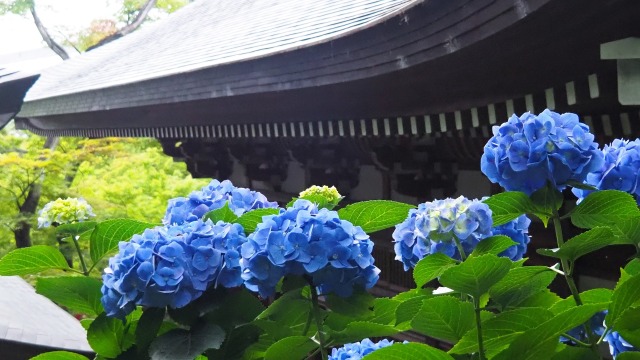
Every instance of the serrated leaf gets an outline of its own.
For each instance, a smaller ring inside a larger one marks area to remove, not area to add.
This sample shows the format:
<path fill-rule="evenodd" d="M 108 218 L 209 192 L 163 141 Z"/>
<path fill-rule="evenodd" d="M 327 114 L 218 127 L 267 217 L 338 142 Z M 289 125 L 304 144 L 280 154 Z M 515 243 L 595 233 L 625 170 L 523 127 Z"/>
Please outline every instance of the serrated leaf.
<path fill-rule="evenodd" d="M 496 235 L 481 240 L 477 245 L 470 256 L 475 257 L 486 254 L 490 254 L 497 255 L 514 245 L 518 244 L 513 241 L 510 237 L 502 235 Z"/>
<path fill-rule="evenodd" d="M 348 343 L 362 340 L 364 338 L 371 337 L 385 337 L 392 336 L 404 330 L 409 330 L 402 328 L 397 328 L 393 326 L 380 324 L 368 321 L 353 321 L 346 326 L 342 331 L 334 331 L 328 330 L 332 340 L 338 343 Z"/>
<path fill-rule="evenodd" d="M 120 241 L 129 241 L 133 235 L 142 233 L 145 230 L 157 226 L 156 224 L 152 224 L 129 219 L 115 219 L 105 221 L 97 224 L 91 234 L 90 247 L 90 256 L 94 264 L 104 256 L 116 250 Z"/>
<path fill-rule="evenodd" d="M 417 315 L 421 308 L 424 300 L 432 297 L 433 296 L 419 296 L 404 301 L 398 305 L 395 315 L 396 319 L 396 325 L 407 321 L 411 321 Z"/>
<path fill-rule="evenodd" d="M 395 315 L 398 307 L 401 303 L 400 301 L 394 300 L 387 298 L 378 298 L 374 300 L 373 310 L 374 315 L 369 321 L 381 324 L 390 325 L 396 325 L 396 320 Z"/>
<path fill-rule="evenodd" d="M 547 249 L 538 249 L 537 252 L 541 255 L 573 261 L 585 255 L 605 247 L 615 242 L 616 237 L 609 227 L 596 227 L 570 239 L 566 242 L 558 249 L 553 250 Z"/>
<path fill-rule="evenodd" d="M 542 220 L 545 228 L 549 219 L 562 205 L 563 199 L 562 193 L 560 192 L 554 187 L 548 184 L 546 186 L 535 192 L 531 196 L 531 201 L 533 202 L 534 208 L 533 214 Z"/>
<path fill-rule="evenodd" d="M 441 275 L 439 280 L 442 285 L 456 291 L 471 295 L 476 298 L 489 290 L 489 288 L 506 276 L 511 267 L 511 262 L 509 259 L 489 254 L 476 257 L 469 258 L 459 265 L 449 268 Z"/>
<path fill-rule="evenodd" d="M 238 216 L 230 209 L 228 201 L 225 205 L 220 208 L 207 212 L 203 217 L 203 221 L 210 220 L 215 224 L 219 221 L 222 221 L 228 223 L 232 223 L 238 221 Z"/>
<path fill-rule="evenodd" d="M 583 304 L 605 304 L 605 306 L 610 302 L 613 291 L 609 289 L 600 288 L 596 288 L 580 293 L 580 299 Z M 576 306 L 575 300 L 571 295 L 565 299 L 559 301 L 548 309 L 555 314 L 558 314 Z"/>
<path fill-rule="evenodd" d="M 263 217 L 272 215 L 276 215 L 279 213 L 279 209 L 275 208 L 261 208 L 263 209 L 258 209 L 247 212 L 242 215 L 234 222 L 240 224 L 244 228 L 245 234 L 249 234 L 255 231 L 257 225 L 263 221 Z"/>
<path fill-rule="evenodd" d="M 42 245 L 37 245 L 29 247 L 16 249 L 8 253 L 0 259 L 0 275 L 4 276 L 36 274 L 43 271 L 55 269 L 66 270 L 70 269 L 64 257 L 60 251 L 54 247 Z"/>
<path fill-rule="evenodd" d="M 546 309 L 563 299 L 556 294 L 548 289 L 543 289 L 525 298 L 521 301 L 514 303 L 514 306 L 519 307 L 538 307 Z"/>
<path fill-rule="evenodd" d="M 627 219 L 620 219 L 615 223 L 611 225 L 613 230 L 617 237 L 615 244 L 630 244 L 640 246 L 640 216 Z"/>
<path fill-rule="evenodd" d="M 318 347 L 316 343 L 308 337 L 304 336 L 292 336 L 279 340 L 268 348 L 263 359 L 268 360 L 295 359 L 303 359 L 307 357 L 309 353 Z"/>
<path fill-rule="evenodd" d="M 482 323 L 483 341 L 487 356 L 491 357 L 507 347 L 513 339 L 525 331 L 536 327 L 542 322 L 550 319 L 554 316 L 550 311 L 540 308 L 522 308 L 500 313 Z M 474 327 L 462 337 L 449 352 L 453 354 L 463 354 L 474 353 L 478 351 L 477 334 L 477 329 Z"/>
<path fill-rule="evenodd" d="M 84 222 L 79 222 L 67 224 L 63 224 L 56 227 L 56 234 L 63 236 L 79 235 L 83 233 L 94 229 L 97 223 L 98 222 L 92 221 L 86 221 Z"/>
<path fill-rule="evenodd" d="M 514 268 L 510 270 L 508 274 L 491 288 L 489 292 L 490 297 L 504 308 L 515 305 L 524 300 L 528 297 L 546 288 L 552 282 L 557 274 L 545 266 L 528 266 L 526 267 Z"/>
<path fill-rule="evenodd" d="M 359 226 L 367 233 L 371 233 L 377 231 L 390 228 L 404 221 L 407 217 L 410 209 L 416 208 L 414 205 L 388 200 L 372 200 L 354 203 L 343 208 L 338 211 L 340 219 L 348 221 L 354 225 Z"/>
<path fill-rule="evenodd" d="M 561 348 L 550 360 L 600 360 L 601 358 L 594 353 L 591 349 L 578 347 L 575 346 L 559 345 Z"/>
<path fill-rule="evenodd" d="M 101 313 L 91 324 L 87 332 L 87 339 L 92 349 L 99 355 L 109 358 L 113 358 L 119 355 L 124 350 L 121 346 L 124 336 L 124 329 L 125 327 L 122 321 L 118 319 L 107 317 L 105 313 Z"/>
<path fill-rule="evenodd" d="M 627 309 L 620 318 L 615 329 L 622 337 L 626 341 L 638 349 L 640 349 L 640 326 L 637 324 L 640 324 L 640 307 L 632 307 L 634 308 Z"/>
<path fill-rule="evenodd" d="M 632 351 L 628 351 L 626 352 L 620 353 L 616 358 L 616 360 L 640 360 L 640 352 Z"/>
<path fill-rule="evenodd" d="M 599 226 L 607 226 L 615 223 L 621 221 L 639 217 L 640 215 L 637 204 L 633 197 L 627 193 L 615 190 L 604 190 L 591 193 L 574 209 L 571 215 L 571 222 L 577 227 L 588 229 Z"/>
<path fill-rule="evenodd" d="M 525 193 L 512 191 L 510 192 L 505 192 L 494 195 L 483 201 L 485 203 L 489 206 L 492 212 L 493 226 L 498 226 L 509 222 L 524 214 L 530 213 L 534 213 L 534 206 L 530 198 Z"/>
<path fill-rule="evenodd" d="M 149 348 L 149 354 L 152 360 L 191 360 L 202 354 L 206 349 L 219 349 L 225 338 L 225 331 L 218 325 L 204 322 L 193 326 L 190 330 L 180 329 L 174 329 L 156 338 L 151 344 Z"/>
<path fill-rule="evenodd" d="M 605 320 L 606 323 L 609 328 L 615 328 L 618 321 L 624 312 L 624 311 L 633 306 L 640 300 L 640 275 L 633 276 L 623 282 L 618 284 L 614 290 Z"/>
<path fill-rule="evenodd" d="M 468 302 L 463 302 L 458 299 L 448 296 L 441 296 L 425 300 L 420 310 L 411 322 L 411 326 L 413 330 L 428 336 L 447 341 L 454 342 L 458 341 L 467 331 L 474 327 L 474 308 L 472 304 Z"/>
<path fill-rule="evenodd" d="M 413 272 L 413 276 L 418 288 L 420 288 L 430 281 L 438 277 L 449 268 L 456 265 L 458 262 L 442 253 L 435 253 L 427 256 L 422 259 L 417 263 Z"/>
<path fill-rule="evenodd" d="M 37 279 L 36 288 L 36 292 L 48 298 L 54 302 L 73 311 L 85 314 L 92 316 L 96 316 L 104 311 L 100 300 L 102 295 L 101 290 L 102 282 L 96 279 L 82 276 L 63 276 L 59 277 L 41 277 Z"/>
<path fill-rule="evenodd" d="M 372 317 L 375 314 L 370 310 L 374 305 L 376 298 L 367 292 L 361 291 L 353 293 L 349 298 L 343 298 L 339 296 L 331 294 L 326 297 L 326 305 L 334 312 L 363 319 Z"/>
<path fill-rule="evenodd" d="M 135 331 L 136 346 L 140 349 L 144 349 L 145 353 L 151 343 L 158 333 L 164 321 L 165 313 L 166 313 L 165 308 L 155 308 L 151 307 L 143 311 Z"/>
<path fill-rule="evenodd" d="M 454 358 L 441 350 L 432 347 L 424 344 L 414 343 L 401 344 L 400 342 L 392 345 L 372 352 L 365 356 L 362 360 L 404 360 L 408 359 L 415 360 L 454 360 Z"/>
<path fill-rule="evenodd" d="M 52 352 L 43 353 L 31 358 L 30 360 L 88 360 L 88 358 L 82 355 L 76 353 L 65 351 L 54 351 Z"/>

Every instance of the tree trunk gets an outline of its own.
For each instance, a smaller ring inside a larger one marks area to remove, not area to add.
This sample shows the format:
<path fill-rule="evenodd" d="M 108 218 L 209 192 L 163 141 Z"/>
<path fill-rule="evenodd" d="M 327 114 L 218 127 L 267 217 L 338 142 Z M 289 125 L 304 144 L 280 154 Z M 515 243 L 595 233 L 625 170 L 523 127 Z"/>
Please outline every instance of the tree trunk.
<path fill-rule="evenodd" d="M 132 22 L 116 32 L 102 39 L 98 43 L 87 48 L 87 51 L 89 51 L 104 45 L 110 42 L 128 34 L 136 30 L 143 23 L 151 9 L 156 6 L 157 0 L 148 0 L 140 9 L 136 17 Z"/>
<path fill-rule="evenodd" d="M 64 60 L 69 59 L 69 56 L 62 46 L 55 42 L 48 32 L 42 23 L 36 12 L 35 8 L 35 4 L 30 7 L 30 11 L 33 17 L 36 26 L 43 39 L 49 47 L 51 49 L 59 56 Z"/>

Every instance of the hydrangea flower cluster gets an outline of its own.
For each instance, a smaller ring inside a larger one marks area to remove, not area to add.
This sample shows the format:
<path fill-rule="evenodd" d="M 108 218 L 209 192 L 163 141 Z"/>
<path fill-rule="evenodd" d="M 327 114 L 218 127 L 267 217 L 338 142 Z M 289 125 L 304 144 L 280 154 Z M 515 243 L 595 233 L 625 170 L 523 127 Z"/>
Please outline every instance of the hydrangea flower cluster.
<path fill-rule="evenodd" d="M 257 292 L 264 298 L 273 294 L 277 283 L 285 274 L 309 276 L 320 294 L 334 293 L 340 296 L 346 297 L 351 295 L 355 287 L 370 289 L 377 281 L 380 270 L 373 265 L 374 261 L 372 255 L 373 243 L 361 228 L 339 218 L 336 212 L 325 209 L 318 210 L 314 204 L 307 200 L 299 199 L 288 209 L 281 209 L 279 215 L 265 216 L 262 223 L 258 225 L 255 232 L 248 236 L 248 241 L 242 245 L 241 256 L 242 276 L 248 289 Z"/>
<path fill-rule="evenodd" d="M 405 270 L 415 266 L 419 260 L 430 254 L 439 252 L 455 259 L 461 260 L 461 255 L 456 245 L 454 238 L 458 239 L 467 255 L 471 253 L 481 239 L 488 237 L 492 234 L 492 221 L 490 207 L 478 200 L 470 200 L 462 196 L 456 199 L 449 198 L 420 204 L 417 209 L 410 210 L 407 219 L 398 225 L 392 235 L 395 245 L 396 259 L 403 262 Z"/>
<path fill-rule="evenodd" d="M 619 333 L 615 331 L 611 331 L 605 335 L 604 339 L 609 345 L 610 353 L 615 360 L 620 353 L 630 351 L 640 351 L 631 344 L 621 337 Z M 605 329 L 604 321 L 607 311 L 602 311 L 592 316 L 589 321 L 590 327 L 594 334 L 599 337 L 604 333 Z M 584 326 L 581 325 L 567 332 L 567 334 L 578 340 L 585 342 L 589 342 L 589 339 L 586 333 Z M 561 337 L 560 341 L 564 343 L 575 345 L 573 341 L 565 337 Z"/>
<path fill-rule="evenodd" d="M 624 352 L 631 351 L 640 351 L 640 349 L 636 348 L 621 337 L 619 333 L 615 331 L 613 331 L 604 336 L 606 337 L 604 339 L 609 345 L 610 353 L 615 360 L 619 354 Z"/>
<path fill-rule="evenodd" d="M 249 189 L 235 187 L 229 180 L 219 181 L 214 179 L 209 184 L 198 191 L 193 191 L 187 198 L 180 197 L 169 200 L 169 204 L 163 220 L 164 225 L 173 224 L 179 224 L 200 219 L 207 212 L 221 208 L 228 202 L 229 208 L 233 211 L 235 215 L 239 216 L 248 211 L 260 208 L 274 208 L 278 207 L 277 202 L 269 202 L 265 196 L 259 192 L 253 191 Z"/>
<path fill-rule="evenodd" d="M 634 195 L 640 205 L 640 138 L 632 141 L 616 139 L 609 145 L 605 145 L 603 151 L 604 161 L 600 167 L 594 170 L 587 175 L 585 183 L 596 187 L 601 190 L 620 190 Z M 573 192 L 579 199 L 578 203 L 592 191 L 573 188 Z"/>
<path fill-rule="evenodd" d="M 83 198 L 72 198 L 62 199 L 58 198 L 57 200 L 47 203 L 39 213 L 38 222 L 38 227 L 43 228 L 49 227 L 53 224 L 59 225 L 77 222 L 81 222 L 95 216 L 91 207 Z"/>
<path fill-rule="evenodd" d="M 481 162 L 481 170 L 492 182 L 498 183 L 508 191 L 521 191 L 529 195 L 545 186 L 548 181 L 559 190 L 563 190 L 570 180 L 581 182 L 586 178 L 588 173 L 600 168 L 603 162 L 603 156 L 594 140 L 594 135 L 590 133 L 587 125 L 580 123 L 577 115 L 572 113 L 559 114 L 547 109 L 537 116 L 528 112 L 519 117 L 514 115 L 504 124 L 493 127 L 493 136 L 485 146 Z"/>
<path fill-rule="evenodd" d="M 129 242 L 119 242 L 119 253 L 109 260 L 109 267 L 104 270 L 102 292 L 102 303 L 108 316 L 123 318 L 138 305 L 156 307 L 165 307 L 180 308 L 201 296 L 203 292 L 213 284 L 218 284 L 228 288 L 242 285 L 239 248 L 246 240 L 242 226 L 238 224 L 229 224 L 221 221 L 214 225 L 211 221 L 196 220 L 182 225 L 173 225 L 145 230 L 142 235 L 134 235 Z"/>
<path fill-rule="evenodd" d="M 392 345 L 395 342 L 384 339 L 376 343 L 367 338 L 359 342 L 347 344 L 340 348 L 333 348 L 328 360 L 360 360 L 365 356 L 376 350 Z"/>
<path fill-rule="evenodd" d="M 517 218 L 505 224 L 494 227 L 492 231 L 493 235 L 504 235 L 509 237 L 517 243 L 499 254 L 499 256 L 507 257 L 514 261 L 517 261 L 522 259 L 530 241 L 530 237 L 528 231 L 531 221 L 526 215 L 522 215 Z"/>
<path fill-rule="evenodd" d="M 325 202 L 329 204 L 335 205 L 343 198 L 335 187 L 336 186 L 329 187 L 325 185 L 323 187 L 314 185 L 299 193 L 299 198 L 316 197 L 320 197 L 325 200 Z"/>

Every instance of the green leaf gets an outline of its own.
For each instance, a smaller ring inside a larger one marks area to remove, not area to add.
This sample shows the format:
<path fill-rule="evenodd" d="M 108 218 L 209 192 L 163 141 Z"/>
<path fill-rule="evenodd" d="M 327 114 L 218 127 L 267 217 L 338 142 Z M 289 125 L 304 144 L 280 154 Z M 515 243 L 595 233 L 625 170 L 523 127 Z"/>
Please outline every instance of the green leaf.
<path fill-rule="evenodd" d="M 526 267 L 514 268 L 510 269 L 507 275 L 505 276 L 489 290 L 490 297 L 504 308 L 514 306 L 523 301 L 530 296 L 543 290 L 552 282 L 556 275 L 556 273 L 548 268 L 543 266 L 528 266 Z"/>
<path fill-rule="evenodd" d="M 404 344 L 400 343 L 396 343 L 392 345 L 372 352 L 365 356 L 362 360 L 404 360 L 408 359 L 415 360 L 453 360 L 455 359 L 441 350 L 440 350 L 424 344 L 414 343 L 410 343 Z"/>
<path fill-rule="evenodd" d="M 98 222 L 92 221 L 86 221 L 84 222 L 79 222 L 67 224 L 60 225 L 56 227 L 56 234 L 63 236 L 72 236 L 79 235 L 85 232 L 93 230 Z"/>
<path fill-rule="evenodd" d="M 105 313 L 101 313 L 91 324 L 87 332 L 87 339 L 90 345 L 95 352 L 100 355 L 109 358 L 117 357 L 124 349 L 120 348 L 123 342 L 125 326 L 121 320 L 113 318 L 107 317 Z"/>
<path fill-rule="evenodd" d="M 533 214 L 542 220 L 545 228 L 549 219 L 562 205 L 563 199 L 562 193 L 560 192 L 554 187 L 548 184 L 546 186 L 535 192 L 531 196 L 531 201 L 533 202 L 534 208 Z"/>
<path fill-rule="evenodd" d="M 43 245 L 38 245 L 25 248 L 21 248 L 13 250 L 0 259 L 0 275 L 4 276 L 21 275 L 26 275 L 35 274 L 47 270 L 57 269 L 66 270 L 70 269 L 64 257 L 60 251 L 54 247 Z"/>
<path fill-rule="evenodd" d="M 219 349 L 225 338 L 225 331 L 219 326 L 215 324 L 205 322 L 194 325 L 190 330 L 180 329 L 174 329 L 156 338 L 151 344 L 149 348 L 149 354 L 152 360 L 191 360 L 200 355 L 207 349 Z"/>
<path fill-rule="evenodd" d="M 625 265 L 624 270 L 628 275 L 632 276 L 639 275 L 640 273 L 640 259 L 637 258 L 630 261 L 630 262 Z"/>
<path fill-rule="evenodd" d="M 235 222 L 239 224 L 244 228 L 245 234 L 249 234 L 255 231 L 257 225 L 263 221 L 263 217 L 272 215 L 276 215 L 279 213 L 279 209 L 275 208 L 261 208 L 263 209 L 258 209 L 247 212 L 240 216 Z"/>
<path fill-rule="evenodd" d="M 400 324 L 404 322 L 413 320 L 418 313 L 422 307 L 423 301 L 433 296 L 419 296 L 404 301 L 397 307 L 395 315 L 396 319 L 396 324 Z"/>
<path fill-rule="evenodd" d="M 331 339 L 338 343 L 346 343 L 360 341 L 364 338 L 369 337 L 385 337 L 392 336 L 404 330 L 409 330 L 404 328 L 397 328 L 393 326 L 380 324 L 367 321 L 353 321 L 346 326 L 342 331 L 335 331 L 329 330 L 329 332 Z"/>
<path fill-rule="evenodd" d="M 228 332 L 237 327 L 254 320 L 259 314 L 263 312 L 265 308 L 258 298 L 247 290 L 243 288 L 241 290 L 229 293 L 224 296 L 219 304 L 211 311 L 204 316 L 209 321 L 221 325 Z"/>
<path fill-rule="evenodd" d="M 544 289 L 533 294 L 527 297 L 523 300 L 514 304 L 514 306 L 521 307 L 538 307 L 547 309 L 562 299 L 556 294 L 548 289 Z"/>
<path fill-rule="evenodd" d="M 559 345 L 562 348 L 550 360 L 600 360 L 601 358 L 595 354 L 592 350 L 588 348 L 584 348 L 575 346 Z"/>
<path fill-rule="evenodd" d="M 49 352 L 41 354 L 31 358 L 31 360 L 88 360 L 88 358 L 82 355 L 76 353 L 65 351 L 52 351 L 54 352 Z"/>
<path fill-rule="evenodd" d="M 573 261 L 585 255 L 607 246 L 615 242 L 616 237 L 609 227 L 596 227 L 570 239 L 566 242 L 558 249 L 551 250 L 549 249 L 538 249 L 537 252 L 542 255 Z"/>
<path fill-rule="evenodd" d="M 489 254 L 476 257 L 469 258 L 461 264 L 448 269 L 441 275 L 439 280 L 441 284 L 456 291 L 471 295 L 476 298 L 489 290 L 489 288 L 503 278 L 509 271 L 511 267 L 511 262 L 509 259 Z"/>
<path fill-rule="evenodd" d="M 304 336 L 292 336 L 279 340 L 268 348 L 263 359 L 268 360 L 295 359 L 305 359 L 311 351 L 315 350 L 319 346 L 315 342 L 308 337 Z"/>
<path fill-rule="evenodd" d="M 584 292 L 580 293 L 580 298 L 583 304 L 602 304 L 606 307 L 610 301 L 613 291 L 609 289 L 599 288 L 595 288 L 597 289 L 588 290 Z M 558 314 L 568 310 L 576 306 L 576 302 L 572 295 L 559 301 L 548 309 L 555 314 Z"/>
<path fill-rule="evenodd" d="M 98 262 L 103 257 L 113 251 L 117 250 L 119 241 L 129 241 L 133 235 L 142 233 L 145 230 L 157 226 L 156 224 L 152 224 L 129 219 L 115 219 L 105 221 L 97 224 L 91 235 L 90 248 L 90 256 L 94 264 Z"/>
<path fill-rule="evenodd" d="M 100 300 L 102 295 L 101 292 L 102 281 L 93 278 L 82 276 L 62 276 L 58 277 L 41 277 L 37 279 L 36 292 L 48 298 L 58 304 L 64 306 L 73 311 L 89 315 L 90 316 L 96 316 L 104 311 Z"/>
<path fill-rule="evenodd" d="M 165 308 L 158 308 L 150 307 L 143 311 L 135 331 L 135 338 L 138 349 L 144 349 L 145 352 L 156 336 L 163 323 L 166 311 Z"/>
<path fill-rule="evenodd" d="M 624 311 L 636 304 L 640 299 L 640 275 L 638 275 L 629 278 L 629 279 L 621 283 L 619 282 L 614 290 L 605 320 L 606 323 L 609 328 L 615 328 L 618 321 L 621 317 Z"/>
<path fill-rule="evenodd" d="M 497 314 L 496 316 L 483 322 L 482 324 L 483 338 L 483 343 L 488 357 L 493 356 L 504 349 L 520 334 L 527 330 L 537 327 L 540 323 L 550 319 L 554 316 L 550 311 L 539 308 L 521 308 Z M 477 340 L 477 329 L 474 327 L 462 337 L 449 352 L 453 354 L 463 354 L 474 353 L 479 350 Z"/>
<path fill-rule="evenodd" d="M 639 217 L 640 215 L 637 204 L 633 197 L 627 193 L 615 190 L 604 190 L 589 194 L 573 211 L 571 215 L 571 220 L 574 225 L 581 228 L 591 228 L 599 226 L 607 226 L 621 221 Z"/>
<path fill-rule="evenodd" d="M 616 360 L 640 360 L 640 352 L 632 351 L 628 351 L 626 352 L 620 353 L 616 358 Z"/>
<path fill-rule="evenodd" d="M 212 221 L 215 225 L 219 221 L 230 223 L 236 222 L 239 218 L 235 214 L 230 208 L 228 201 L 225 205 L 220 208 L 208 212 L 202 217 L 205 222 L 207 219 Z"/>
<path fill-rule="evenodd" d="M 430 281 L 438 277 L 449 268 L 456 265 L 458 262 L 442 253 L 435 253 L 427 256 L 422 259 L 417 263 L 413 272 L 413 276 L 418 288 L 420 288 Z"/>
<path fill-rule="evenodd" d="M 428 336 L 447 341 L 456 342 L 469 330 L 474 327 L 474 308 L 472 304 L 468 302 L 463 302 L 458 299 L 448 296 L 441 296 L 425 300 L 420 310 L 411 323 L 412 329 Z"/>
<path fill-rule="evenodd" d="M 340 219 L 348 221 L 357 226 L 361 226 L 366 233 L 370 233 L 392 227 L 404 221 L 407 217 L 410 209 L 416 208 L 409 204 L 387 200 L 372 200 L 354 203 L 343 208 L 338 211 Z"/>
<path fill-rule="evenodd" d="M 614 230 L 615 234 L 618 235 L 617 241 L 614 243 L 619 244 L 630 244 L 640 246 L 640 216 L 627 219 L 621 219 L 612 225 L 611 225 Z"/>
<path fill-rule="evenodd" d="M 333 294 L 326 296 L 326 302 L 329 308 L 337 313 L 362 318 L 368 318 L 374 315 L 370 309 L 374 306 L 375 297 L 367 292 L 359 291 L 347 298 L 343 298 Z"/>
<path fill-rule="evenodd" d="M 586 305 L 578 306 L 561 313 L 533 328 L 523 332 L 511 342 L 508 348 L 497 355 L 493 360 L 506 360 L 517 359 L 528 360 L 550 358 L 555 351 L 557 346 L 558 338 L 561 334 L 587 321 L 593 314 L 604 309 L 600 304 L 588 304 Z"/>
<path fill-rule="evenodd" d="M 627 309 L 619 320 L 615 329 L 624 339 L 636 348 L 640 349 L 640 326 L 637 325 L 640 324 L 640 307 L 632 307 L 634 308 Z"/>
<path fill-rule="evenodd" d="M 485 203 L 489 206 L 492 212 L 493 226 L 498 226 L 509 222 L 524 214 L 530 213 L 534 213 L 534 206 L 529 197 L 525 194 L 521 192 L 515 192 L 505 192 L 494 195 L 483 201 Z"/>
<path fill-rule="evenodd" d="M 394 326 L 396 323 L 396 316 L 395 318 L 396 311 L 401 302 L 399 301 L 387 298 L 378 298 L 374 300 L 373 312 L 374 310 L 374 317 L 369 321 L 381 324 L 390 325 Z"/>
<path fill-rule="evenodd" d="M 518 244 L 513 241 L 510 237 L 502 235 L 496 235 L 481 240 L 477 245 L 470 256 L 475 257 L 486 254 L 490 254 L 497 255 L 514 245 Z"/>
<path fill-rule="evenodd" d="M 228 335 L 220 349 L 210 349 L 205 352 L 208 359 L 242 359 L 248 347 L 258 342 L 261 331 L 255 324 L 244 324 L 233 329 L 229 335 Z"/>

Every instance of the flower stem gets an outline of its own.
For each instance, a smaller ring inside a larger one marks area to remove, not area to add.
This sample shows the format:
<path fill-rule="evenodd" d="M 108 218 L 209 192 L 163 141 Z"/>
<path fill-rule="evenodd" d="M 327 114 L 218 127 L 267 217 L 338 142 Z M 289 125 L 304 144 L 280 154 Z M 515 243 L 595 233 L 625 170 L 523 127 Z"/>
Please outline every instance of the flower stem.
<path fill-rule="evenodd" d="M 464 249 L 459 239 L 454 234 L 453 238 L 457 248 L 460 254 L 462 262 L 463 261 L 465 261 L 467 257 L 465 253 Z"/>
<path fill-rule="evenodd" d="M 583 305 L 580 295 L 572 275 L 573 268 L 567 259 L 561 258 L 561 264 L 565 279 L 577 306 Z M 560 217 L 556 209 L 554 212 L 552 218 L 558 247 L 560 248 L 564 243 L 564 239 L 561 226 Z M 589 341 L 589 346 L 599 359 L 601 358 L 597 343 L 588 321 L 583 324 Z"/>
<path fill-rule="evenodd" d="M 480 306 L 480 302 L 479 298 L 473 298 L 473 302 L 475 310 L 475 316 L 477 332 L 477 339 L 479 350 L 479 360 L 486 360 L 485 354 L 483 340 L 481 320 L 480 313 L 481 311 Z"/>
<path fill-rule="evenodd" d="M 76 235 L 72 235 L 71 237 L 75 246 L 76 250 L 78 254 L 82 269 L 84 275 L 86 276 L 90 275 L 88 270 L 81 251 Z"/>
<path fill-rule="evenodd" d="M 326 344 L 324 338 L 322 321 L 321 316 L 321 310 L 319 305 L 318 296 L 316 288 L 313 283 L 312 279 L 309 278 L 305 279 L 309 282 L 310 286 L 311 297 L 313 317 L 315 318 L 317 328 L 318 340 L 320 348 L 321 357 L 323 360 L 327 359 Z"/>

